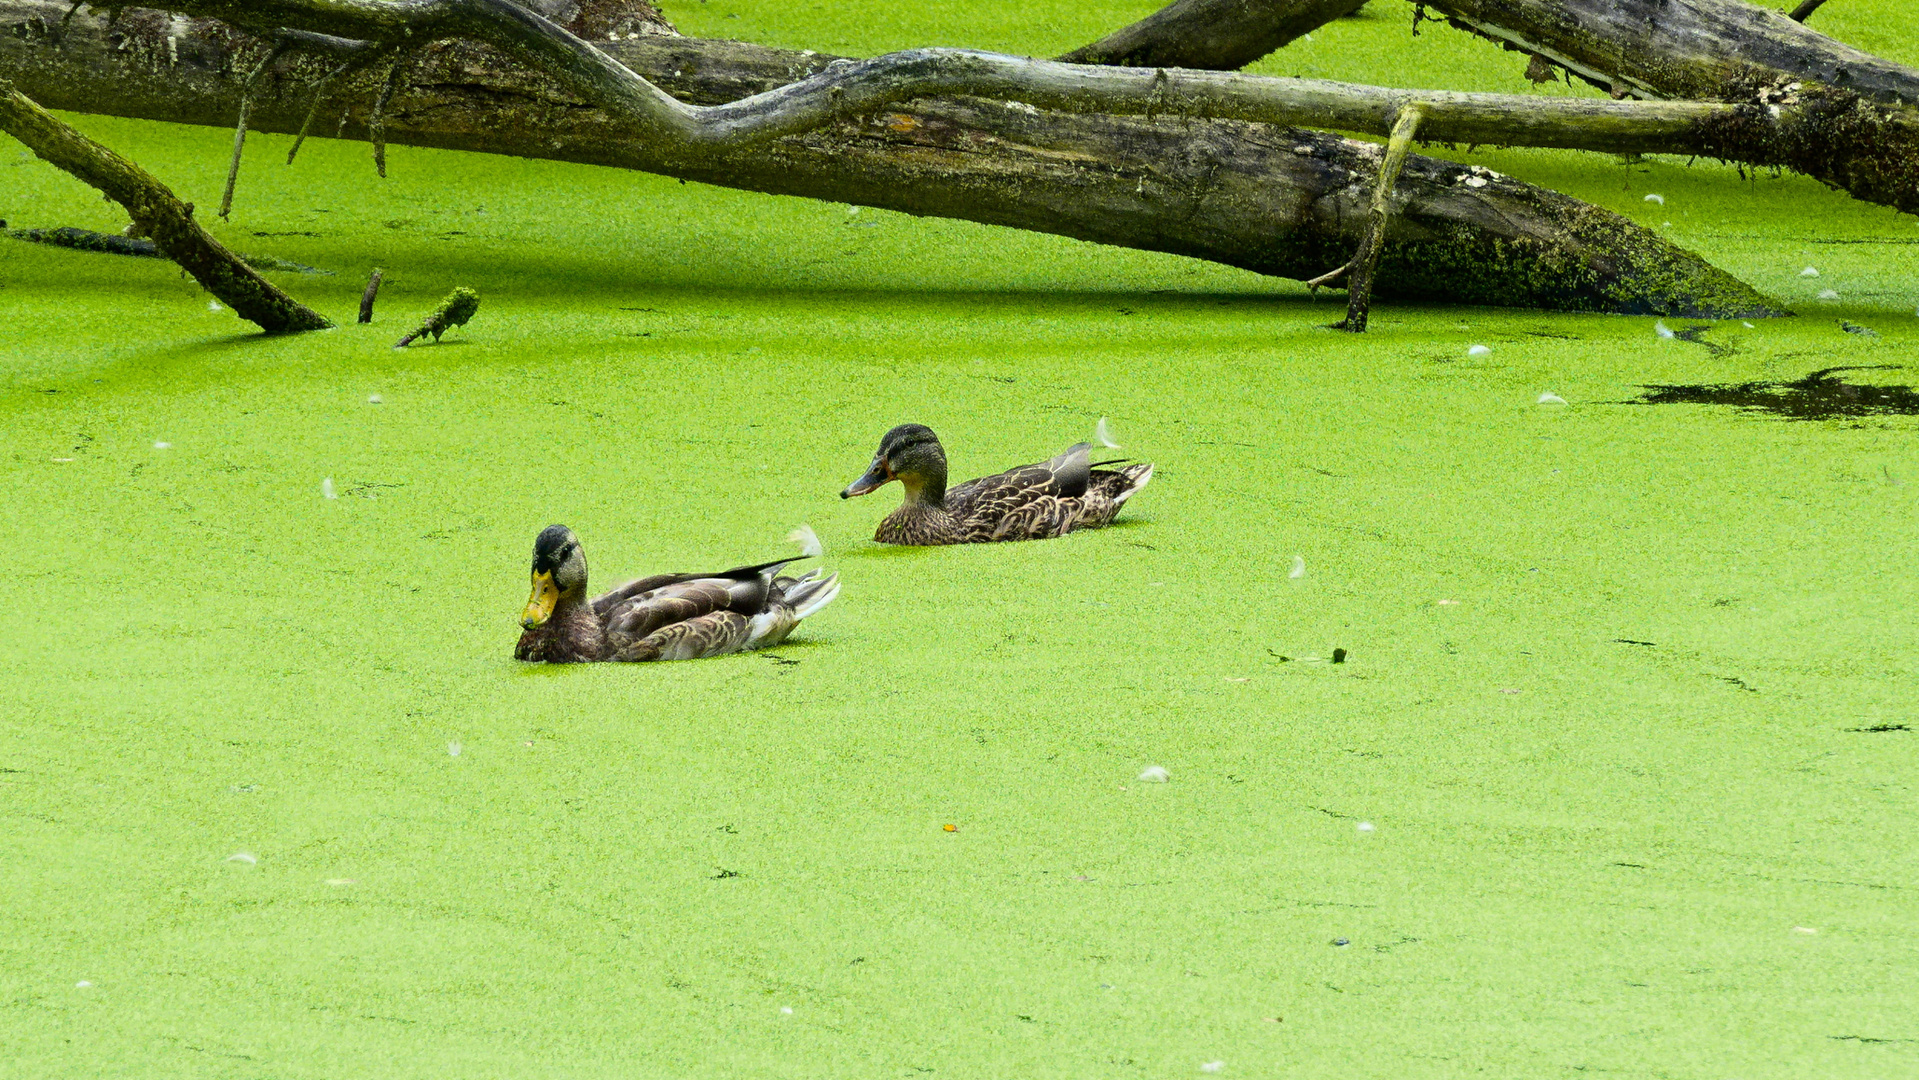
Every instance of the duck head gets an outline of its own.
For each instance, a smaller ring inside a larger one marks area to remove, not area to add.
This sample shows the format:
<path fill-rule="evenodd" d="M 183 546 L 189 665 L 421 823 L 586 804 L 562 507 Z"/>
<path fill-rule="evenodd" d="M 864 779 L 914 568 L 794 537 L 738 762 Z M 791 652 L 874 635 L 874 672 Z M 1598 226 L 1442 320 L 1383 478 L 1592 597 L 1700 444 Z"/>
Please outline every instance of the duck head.
<path fill-rule="evenodd" d="M 538 628 L 551 619 L 557 608 L 582 603 L 586 591 L 588 570 L 582 549 L 574 533 L 564 525 L 553 525 L 543 530 L 536 540 L 531 569 L 531 596 L 522 614 L 521 625 L 528 629 Z"/>
<path fill-rule="evenodd" d="M 930 428 L 917 424 L 906 424 L 894 428 L 885 435 L 868 470 L 840 493 L 843 499 L 865 495 L 894 480 L 899 480 L 905 489 L 907 504 L 926 502 L 938 506 L 943 502 L 947 478 L 947 465 L 942 446 Z"/>

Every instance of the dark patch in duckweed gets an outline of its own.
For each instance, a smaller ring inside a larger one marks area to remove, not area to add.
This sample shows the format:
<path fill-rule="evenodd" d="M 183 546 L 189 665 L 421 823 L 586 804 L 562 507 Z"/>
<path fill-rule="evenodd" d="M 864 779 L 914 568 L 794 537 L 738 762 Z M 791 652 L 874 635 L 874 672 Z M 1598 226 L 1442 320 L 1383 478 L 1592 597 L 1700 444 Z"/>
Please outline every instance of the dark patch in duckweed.
<path fill-rule="evenodd" d="M 1871 726 L 1850 728 L 1845 730 L 1852 733 L 1875 733 L 1908 732 L 1912 730 L 1909 725 L 1901 723 L 1883 723 Z"/>
<path fill-rule="evenodd" d="M 1736 354 L 1737 349 L 1731 346 L 1723 345 L 1704 339 L 1703 334 L 1716 328 L 1712 325 L 1701 324 L 1674 331 L 1673 336 L 1678 340 L 1703 346 L 1715 357 L 1728 357 Z"/>
<path fill-rule="evenodd" d="M 1647 384 L 1641 387 L 1648 392 L 1629 404 L 1692 404 L 1725 405 L 1752 411 L 1769 412 L 1790 420 L 1819 420 L 1845 417 L 1919 415 L 1919 392 L 1906 385 L 1874 385 L 1846 382 L 1838 372 L 1901 369 L 1902 364 L 1824 368 L 1795 381 L 1683 385 Z"/>

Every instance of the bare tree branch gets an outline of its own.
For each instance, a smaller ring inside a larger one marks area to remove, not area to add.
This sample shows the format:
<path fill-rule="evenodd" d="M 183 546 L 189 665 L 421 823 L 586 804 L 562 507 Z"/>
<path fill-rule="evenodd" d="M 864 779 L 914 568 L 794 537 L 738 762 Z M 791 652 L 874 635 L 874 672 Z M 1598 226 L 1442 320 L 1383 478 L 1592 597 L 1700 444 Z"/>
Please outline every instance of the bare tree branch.
<path fill-rule="evenodd" d="M 1704 101 L 1753 101 L 1753 90 L 1781 82 L 1812 80 L 1884 105 L 1909 107 L 1919 104 L 1919 70 L 1871 55 L 1795 22 L 1785 14 L 1740 0 L 1424 0 L 1425 6 L 1446 15 L 1457 25 L 1560 65 L 1600 87 L 1647 98 L 1683 98 Z"/>
<path fill-rule="evenodd" d="M 1172 67 L 1213 70 L 1237 70 L 1326 23 L 1357 11 L 1367 0 L 1176 0 L 1171 5 L 1141 20 L 1058 58 L 1067 63 L 1144 67 Z"/>
<path fill-rule="evenodd" d="M 1919 214 L 1919 70 L 1873 56 L 1794 22 L 1784 14 L 1737 0 L 1427 0 L 1425 5 L 1448 16 L 1452 23 L 1524 53 L 1541 56 L 1616 94 L 1738 103 L 1735 114 L 1708 121 L 1699 131 L 1713 156 L 1756 164 L 1777 164 L 1810 175 L 1860 198 Z"/>
<path fill-rule="evenodd" d="M 1804 23 L 1810 16 L 1824 4 L 1827 0 L 1805 0 L 1790 12 L 1788 17 L 1796 22 Z"/>
<path fill-rule="evenodd" d="M 725 104 L 698 105 L 681 102 L 592 44 L 509 0 L 173 0 L 168 9 L 231 20 L 267 33 L 281 24 L 316 33 L 363 34 L 388 43 L 453 36 L 487 43 L 554 75 L 567 89 L 606 111 L 662 160 L 697 161 L 715 149 L 734 148 L 807 131 L 917 98 L 963 95 L 1005 100 L 1064 112 L 1143 116 L 1170 114 L 1280 124 L 1304 124 L 1387 135 L 1400 111 L 1416 95 L 1426 108 L 1425 134 L 1429 140 L 1630 152 L 1718 153 L 1712 123 L 1736 117 L 1728 107 L 1686 102 L 1649 103 L 1388 89 L 1318 80 L 1283 79 L 1224 72 L 1084 66 L 965 49 L 933 48 L 906 50 L 863 61 L 836 61 L 814 75 Z M 1759 129 L 1786 127 L 1797 115 L 1783 106 L 1778 115 L 1756 118 Z"/>
<path fill-rule="evenodd" d="M 201 285 L 240 315 L 272 333 L 325 329 L 333 324 L 286 295 L 214 239 L 192 218 L 193 208 L 144 170 L 76 131 L 15 90 L 11 83 L 0 78 L 0 130 L 16 138 L 43 159 L 102 191 L 126 209 L 139 233 L 151 237 L 159 251 L 188 271 Z"/>
<path fill-rule="evenodd" d="M 1396 183 L 1403 169 L 1413 139 L 1421 123 L 1423 112 L 1421 105 L 1414 103 L 1407 106 L 1396 121 L 1377 178 L 1369 211 L 1368 228 L 1358 251 L 1349 265 L 1350 271 L 1347 316 L 1335 328 L 1360 333 L 1366 329 L 1378 260 L 1393 213 L 1393 196 Z"/>

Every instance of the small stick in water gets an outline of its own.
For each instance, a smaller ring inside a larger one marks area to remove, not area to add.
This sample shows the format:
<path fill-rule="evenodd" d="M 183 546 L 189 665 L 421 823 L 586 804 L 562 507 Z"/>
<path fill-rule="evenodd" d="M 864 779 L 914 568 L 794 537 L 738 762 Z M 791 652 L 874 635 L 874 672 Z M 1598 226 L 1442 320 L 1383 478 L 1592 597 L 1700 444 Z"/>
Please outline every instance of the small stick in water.
<path fill-rule="evenodd" d="M 358 317 L 358 324 L 371 324 L 373 307 L 382 280 L 383 270 L 375 267 L 364 290 L 360 305 Z"/>
<path fill-rule="evenodd" d="M 477 311 L 480 297 L 477 291 L 465 286 L 455 288 L 443 301 L 439 309 L 429 316 L 420 327 L 397 342 L 395 348 L 405 347 L 420 337 L 430 333 L 437 344 L 443 333 L 452 328 L 466 324 Z"/>

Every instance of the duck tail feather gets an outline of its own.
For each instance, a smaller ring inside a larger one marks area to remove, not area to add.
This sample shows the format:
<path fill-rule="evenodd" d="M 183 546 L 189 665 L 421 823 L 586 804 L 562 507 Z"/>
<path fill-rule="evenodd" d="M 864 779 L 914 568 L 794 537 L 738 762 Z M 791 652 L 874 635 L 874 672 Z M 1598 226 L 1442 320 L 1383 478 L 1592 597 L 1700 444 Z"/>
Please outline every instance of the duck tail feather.
<path fill-rule="evenodd" d="M 1124 487 L 1112 497 L 1115 505 L 1122 505 L 1135 494 L 1146 486 L 1152 478 L 1154 467 L 1150 462 L 1130 466 L 1122 472 Z"/>
<path fill-rule="evenodd" d="M 822 579 L 811 576 L 798 580 L 784 593 L 784 602 L 792 609 L 796 620 L 803 619 L 827 605 L 839 594 L 840 586 L 837 574 Z"/>

